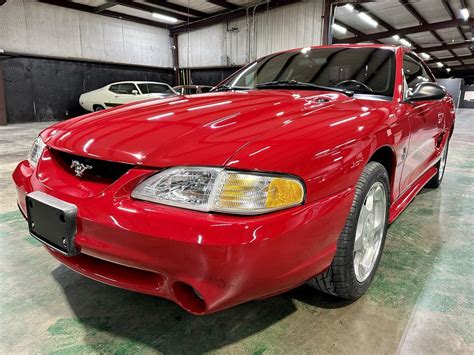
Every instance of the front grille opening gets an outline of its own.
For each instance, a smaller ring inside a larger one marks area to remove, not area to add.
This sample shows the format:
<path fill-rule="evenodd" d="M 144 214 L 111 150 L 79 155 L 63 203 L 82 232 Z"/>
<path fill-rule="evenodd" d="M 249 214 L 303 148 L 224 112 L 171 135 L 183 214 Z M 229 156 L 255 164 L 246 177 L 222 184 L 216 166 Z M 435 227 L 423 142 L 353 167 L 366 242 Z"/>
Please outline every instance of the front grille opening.
<path fill-rule="evenodd" d="M 85 157 L 80 156 L 56 150 L 51 150 L 51 152 L 56 161 L 61 165 L 63 169 L 73 175 L 76 175 L 74 170 L 71 166 L 74 161 L 90 166 L 91 168 L 84 171 L 80 178 L 83 179 L 99 180 L 111 182 L 115 181 L 135 166 L 129 164 L 112 162 L 108 161 Z"/>

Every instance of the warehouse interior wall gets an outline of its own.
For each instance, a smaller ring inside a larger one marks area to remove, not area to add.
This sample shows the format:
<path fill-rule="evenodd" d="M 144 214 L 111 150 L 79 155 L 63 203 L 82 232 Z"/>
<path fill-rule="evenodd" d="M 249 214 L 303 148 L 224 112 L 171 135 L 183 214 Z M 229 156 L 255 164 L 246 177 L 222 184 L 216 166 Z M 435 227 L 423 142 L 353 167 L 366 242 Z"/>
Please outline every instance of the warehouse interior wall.
<path fill-rule="evenodd" d="M 126 65 L 97 63 L 46 58 L 24 57 L 3 59 L 0 63 L 4 74 L 4 87 L 6 99 L 6 110 L 8 123 L 15 123 L 41 121 L 62 120 L 86 113 L 79 104 L 79 97 L 82 93 L 102 87 L 113 82 L 128 80 L 145 81 L 156 81 L 174 84 L 174 70 L 167 68 L 135 67 Z"/>
<path fill-rule="evenodd" d="M 9 52 L 32 55 L 116 63 L 165 67 L 172 67 L 172 55 L 170 45 L 169 30 L 130 22 L 36 2 L 32 0 L 16 0 L 6 2 L 2 7 L 0 13 L 0 49 Z"/>
<path fill-rule="evenodd" d="M 260 57 L 277 51 L 306 46 L 318 45 L 322 44 L 323 14 L 323 1 L 307 0 L 299 3 L 265 11 L 253 16 L 252 8 L 250 8 L 248 17 L 184 33 L 178 36 L 179 62 L 181 67 L 193 68 L 198 67 L 221 66 L 237 66 L 245 64 Z"/>
<path fill-rule="evenodd" d="M 5 109 L 8 123 L 67 119 L 84 113 L 78 102 L 80 94 L 98 88 L 115 81 L 130 80 L 142 80 L 159 81 L 175 85 L 170 33 L 164 29 L 41 3 L 31 0 L 15 0 L 4 3 L 0 12 L 0 66 L 4 75 Z M 178 36 L 179 62 L 181 68 L 189 68 L 192 84 L 215 85 L 245 64 L 259 57 L 279 50 L 320 44 L 322 40 L 322 29 L 323 1 L 306 0 L 299 3 L 254 14 L 251 7 L 247 17 L 182 34 Z M 288 17 L 296 20 L 287 21 Z"/>
<path fill-rule="evenodd" d="M 226 66 L 228 67 L 205 68 L 194 68 L 190 69 L 191 83 L 192 84 L 206 85 L 215 86 L 241 68 L 241 66 Z"/>
<path fill-rule="evenodd" d="M 464 85 L 461 90 L 461 98 L 459 107 L 462 108 L 474 108 L 474 85 Z"/>
<path fill-rule="evenodd" d="M 446 79 L 437 79 L 438 83 L 445 87 L 450 95 L 453 97 L 454 103 L 456 108 L 458 108 L 460 104 L 461 94 L 461 89 L 463 85 L 463 79 L 459 78 L 448 78 Z"/>
<path fill-rule="evenodd" d="M 8 1 L 2 5 L 0 13 L 0 48 L 5 54 L 0 53 L 0 67 L 3 71 L 7 122 L 11 123 L 66 119 L 85 113 L 79 105 L 79 96 L 84 92 L 99 88 L 116 81 L 131 80 L 142 80 L 159 81 L 174 85 L 174 76 L 169 30 L 130 22 L 36 2 L 32 0 Z"/>

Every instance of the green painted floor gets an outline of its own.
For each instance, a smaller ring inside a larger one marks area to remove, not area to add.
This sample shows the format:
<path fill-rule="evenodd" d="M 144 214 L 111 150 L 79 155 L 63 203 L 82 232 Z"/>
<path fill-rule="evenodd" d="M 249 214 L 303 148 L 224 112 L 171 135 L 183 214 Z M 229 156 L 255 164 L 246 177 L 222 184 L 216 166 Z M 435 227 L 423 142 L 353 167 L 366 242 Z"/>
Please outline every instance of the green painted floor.
<path fill-rule="evenodd" d="M 367 295 L 354 303 L 348 304 L 317 292 L 306 286 L 266 300 L 251 302 L 210 316 L 198 317 L 188 314 L 169 301 L 110 287 L 85 278 L 60 265 L 38 243 L 28 236 L 26 225 L 14 204 L 14 194 L 8 175 L 14 165 L 12 159 L 19 160 L 43 124 L 14 125 L 0 128 L 0 185 L 2 193 L 0 207 L 0 353 L 200 353 L 205 352 L 259 354 L 291 353 L 410 354 L 474 353 L 474 110 L 458 110 L 457 126 L 451 144 L 445 179 L 439 190 L 423 190 L 390 228 L 382 261 L 374 282 Z"/>

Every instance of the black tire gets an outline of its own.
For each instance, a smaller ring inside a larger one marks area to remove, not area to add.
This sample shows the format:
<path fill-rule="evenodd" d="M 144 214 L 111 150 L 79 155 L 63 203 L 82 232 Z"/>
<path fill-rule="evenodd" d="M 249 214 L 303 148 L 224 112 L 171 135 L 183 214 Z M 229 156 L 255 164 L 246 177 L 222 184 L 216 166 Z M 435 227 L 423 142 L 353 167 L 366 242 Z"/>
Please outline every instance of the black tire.
<path fill-rule="evenodd" d="M 431 178 L 426 185 L 427 188 L 432 188 L 434 189 L 439 187 L 440 186 L 444 176 L 447 161 L 449 146 L 449 141 L 448 141 L 445 146 L 441 156 L 440 159 L 436 165 L 437 171 L 436 175 Z M 444 160 L 444 165 L 443 162 L 443 158 Z"/>
<path fill-rule="evenodd" d="M 103 106 L 99 105 L 94 105 L 93 110 L 94 108 L 94 112 L 97 112 L 105 109 Z"/>
<path fill-rule="evenodd" d="M 316 289 L 340 298 L 354 300 L 363 295 L 369 286 L 380 261 L 386 236 L 388 224 L 389 200 L 389 179 L 388 174 L 383 165 L 377 162 L 369 162 L 364 169 L 355 188 L 355 194 L 352 206 L 344 227 L 337 244 L 337 248 L 335 256 L 329 268 L 323 273 L 310 280 L 308 283 Z M 358 220 L 361 209 L 365 202 L 367 195 L 372 186 L 379 181 L 385 189 L 386 206 L 384 224 L 378 254 L 372 269 L 363 283 L 358 281 L 355 273 L 354 260 L 355 255 L 354 246 Z"/>

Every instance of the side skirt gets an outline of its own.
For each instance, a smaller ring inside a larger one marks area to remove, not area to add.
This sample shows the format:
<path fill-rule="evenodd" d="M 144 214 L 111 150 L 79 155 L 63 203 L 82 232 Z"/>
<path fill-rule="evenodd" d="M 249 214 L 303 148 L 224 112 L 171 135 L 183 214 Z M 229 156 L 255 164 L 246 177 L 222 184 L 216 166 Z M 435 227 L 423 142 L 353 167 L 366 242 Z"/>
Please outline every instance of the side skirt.
<path fill-rule="evenodd" d="M 389 213 L 389 223 L 394 222 L 397 217 L 398 217 L 414 198 L 422 189 L 431 178 L 437 173 L 437 167 L 433 167 L 428 170 L 408 189 L 394 202 L 390 208 Z"/>

